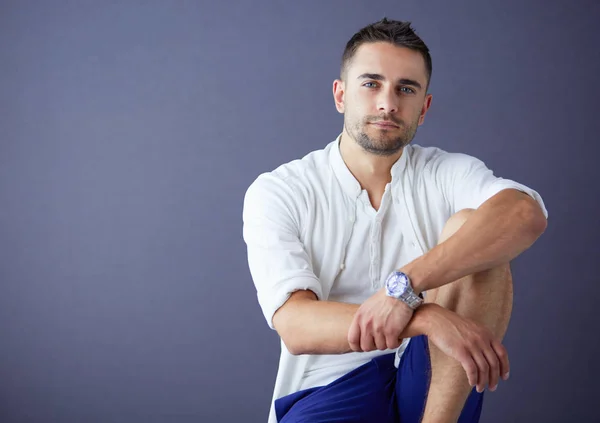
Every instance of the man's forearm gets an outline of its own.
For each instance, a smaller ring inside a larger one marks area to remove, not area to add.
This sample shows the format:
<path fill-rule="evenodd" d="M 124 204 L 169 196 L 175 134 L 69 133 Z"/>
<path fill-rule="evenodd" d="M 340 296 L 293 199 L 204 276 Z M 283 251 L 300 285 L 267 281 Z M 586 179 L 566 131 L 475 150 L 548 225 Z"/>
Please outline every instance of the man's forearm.
<path fill-rule="evenodd" d="M 348 340 L 348 332 L 354 316 L 360 305 L 328 301 L 321 301 L 309 299 L 295 300 L 286 305 L 285 310 L 280 310 L 285 314 L 274 317 L 275 326 L 291 354 L 340 354 L 352 352 Z M 411 320 L 398 338 L 409 338 L 426 333 L 428 316 L 433 310 L 434 304 L 424 304 L 416 310 Z"/>
<path fill-rule="evenodd" d="M 538 203 L 526 194 L 509 188 L 500 192 L 481 205 L 469 218 L 455 234 L 423 255 L 400 269 L 409 275 L 417 293 L 442 286 L 468 275 L 487 270 L 510 261 L 532 245 L 546 228 L 546 219 Z"/>

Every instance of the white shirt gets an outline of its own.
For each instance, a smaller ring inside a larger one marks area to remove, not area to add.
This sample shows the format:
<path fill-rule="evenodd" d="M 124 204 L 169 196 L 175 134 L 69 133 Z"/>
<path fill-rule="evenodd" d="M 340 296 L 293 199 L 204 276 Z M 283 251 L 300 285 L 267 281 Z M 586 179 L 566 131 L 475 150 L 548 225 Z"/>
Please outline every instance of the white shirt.
<path fill-rule="evenodd" d="M 542 199 L 537 192 L 519 183 L 494 176 L 482 161 L 462 153 L 449 153 L 437 148 L 408 145 L 391 169 L 392 181 L 386 188 L 379 211 L 373 210 L 366 193 L 347 168 L 340 154 L 339 137 L 323 149 L 312 152 L 301 159 L 287 163 L 270 172 L 262 174 L 251 184 L 245 195 L 243 213 L 243 236 L 247 246 L 249 267 L 257 291 L 258 301 L 269 326 L 273 329 L 272 317 L 294 291 L 309 289 L 321 300 L 361 303 L 380 289 L 387 275 L 425 253 L 436 245 L 444 225 L 451 215 L 462 209 L 476 208 L 501 190 L 512 188 L 526 192 L 539 203 L 547 218 L 547 212 Z M 281 354 L 268 423 L 276 423 L 273 403 L 276 399 L 303 389 L 328 383 L 375 357 L 393 350 L 335 355 L 291 355 L 282 341 Z M 398 349 L 395 362 L 396 367 L 409 341 L 407 338 Z"/>
<path fill-rule="evenodd" d="M 387 184 L 378 210 L 373 209 L 366 190 L 362 190 L 356 205 L 356 217 L 348 245 L 344 263 L 331 287 L 328 300 L 356 304 L 361 304 L 382 287 L 388 274 L 420 255 L 414 246 L 412 256 L 410 246 L 406 247 L 402 229 L 402 221 L 399 217 L 398 206 L 394 204 L 391 192 L 391 184 Z M 306 366 L 299 390 L 326 385 L 377 356 L 394 352 L 395 350 L 375 351 L 367 352 L 353 352 L 341 355 L 311 355 Z M 400 356 L 408 344 L 407 338 L 400 348 Z"/>

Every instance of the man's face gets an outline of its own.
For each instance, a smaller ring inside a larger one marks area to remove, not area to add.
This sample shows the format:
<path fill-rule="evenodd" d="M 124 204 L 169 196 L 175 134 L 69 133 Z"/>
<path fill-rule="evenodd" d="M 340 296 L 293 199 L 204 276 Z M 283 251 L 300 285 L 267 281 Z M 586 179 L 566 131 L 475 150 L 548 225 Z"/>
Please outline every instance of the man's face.
<path fill-rule="evenodd" d="M 429 107 L 432 96 L 426 95 L 427 79 L 425 60 L 419 52 L 402 47 L 398 47 L 386 42 L 362 44 L 347 66 L 344 81 L 336 81 L 334 85 L 334 94 L 337 110 L 344 114 L 344 126 L 346 131 L 363 149 L 374 154 L 385 156 L 394 154 L 411 142 Z"/>

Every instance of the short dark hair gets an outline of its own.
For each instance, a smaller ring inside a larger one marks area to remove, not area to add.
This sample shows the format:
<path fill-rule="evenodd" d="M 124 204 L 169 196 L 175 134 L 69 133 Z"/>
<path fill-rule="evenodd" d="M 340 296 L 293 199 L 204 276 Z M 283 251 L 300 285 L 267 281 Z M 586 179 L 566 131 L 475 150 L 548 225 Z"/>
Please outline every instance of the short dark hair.
<path fill-rule="evenodd" d="M 411 22 L 406 22 L 394 20 L 388 20 L 386 17 L 361 29 L 347 42 L 342 58 L 340 76 L 343 79 L 348 65 L 358 49 L 362 44 L 374 42 L 388 42 L 399 47 L 405 47 L 420 52 L 424 59 L 427 73 L 427 86 L 431 78 L 432 70 L 432 62 L 428 47 L 419 36 L 417 36 L 413 28 L 411 28 Z"/>

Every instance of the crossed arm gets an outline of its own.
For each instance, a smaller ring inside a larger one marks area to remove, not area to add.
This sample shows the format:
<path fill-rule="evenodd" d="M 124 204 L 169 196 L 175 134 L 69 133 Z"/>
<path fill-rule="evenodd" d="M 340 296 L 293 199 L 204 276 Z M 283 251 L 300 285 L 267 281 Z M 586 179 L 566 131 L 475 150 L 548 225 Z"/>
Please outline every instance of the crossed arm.
<path fill-rule="evenodd" d="M 312 291 L 301 290 L 293 293 L 285 304 L 273 315 L 273 324 L 290 352 L 295 355 L 304 354 L 341 354 L 356 351 L 349 343 L 348 334 L 351 325 L 360 305 L 329 301 L 318 301 L 316 296 Z M 408 338 L 428 333 L 428 327 L 427 323 L 454 313 L 434 304 L 424 304 L 415 311 L 413 316 L 406 328 L 396 337 L 396 345 L 389 348 L 394 348 L 399 346 L 403 338 Z"/>
<path fill-rule="evenodd" d="M 387 297 L 380 290 L 362 305 L 340 303 L 328 301 L 317 301 L 315 294 L 310 291 L 296 291 L 273 317 L 273 325 L 292 354 L 338 354 L 354 351 L 367 351 L 360 347 L 362 338 L 386 339 L 386 348 L 399 347 L 402 338 L 426 334 L 434 342 L 461 342 L 450 338 L 452 333 L 477 330 L 477 325 L 435 304 L 424 304 L 415 313 L 407 312 L 408 307 L 394 299 Z M 401 269 L 409 275 L 417 292 L 433 289 L 468 275 L 508 262 L 531 246 L 546 228 L 546 219 L 538 203 L 526 194 L 512 188 L 500 192 L 481 205 L 458 231 L 448 239 Z M 366 306 L 373 312 L 368 320 L 356 321 L 357 313 L 364 312 Z M 404 323 L 393 325 L 385 323 L 391 321 L 402 322 L 404 318 Z M 389 319 L 393 315 L 400 316 L 395 319 Z M 485 336 L 483 330 L 477 336 Z"/>
<path fill-rule="evenodd" d="M 547 221 L 539 204 L 528 195 L 515 189 L 505 189 L 483 203 L 454 235 L 404 267 L 403 271 L 411 276 L 411 280 L 417 293 L 439 287 L 468 275 L 483 271 L 509 262 L 531 246 L 546 229 Z"/>

